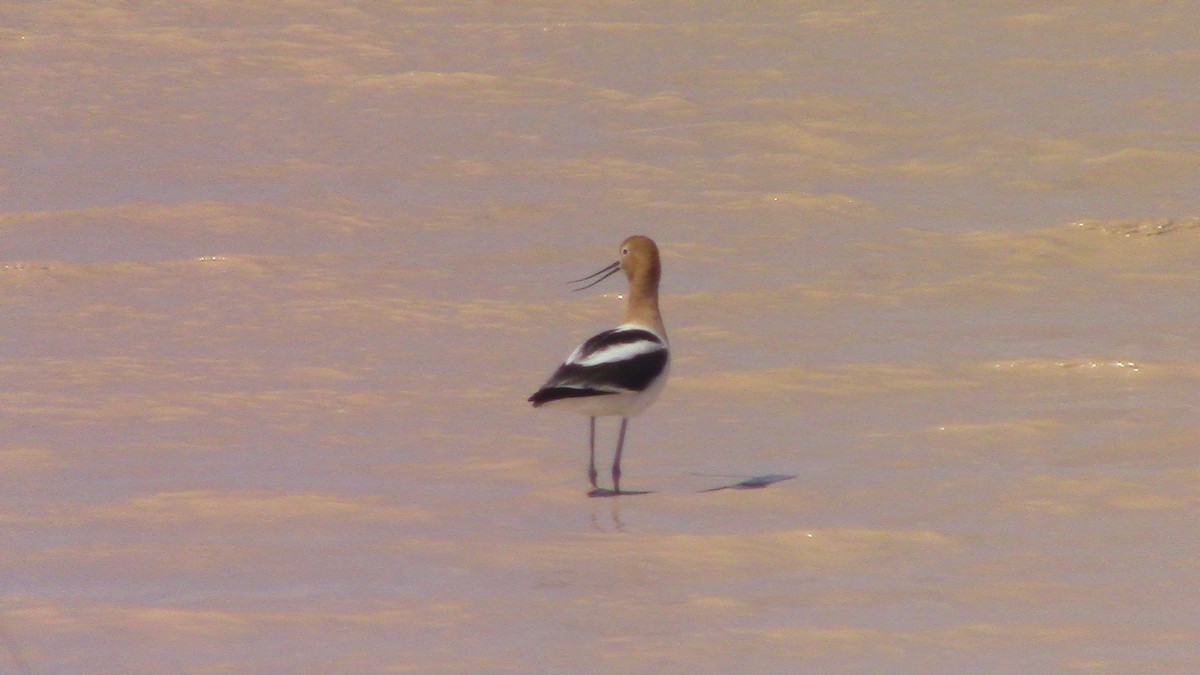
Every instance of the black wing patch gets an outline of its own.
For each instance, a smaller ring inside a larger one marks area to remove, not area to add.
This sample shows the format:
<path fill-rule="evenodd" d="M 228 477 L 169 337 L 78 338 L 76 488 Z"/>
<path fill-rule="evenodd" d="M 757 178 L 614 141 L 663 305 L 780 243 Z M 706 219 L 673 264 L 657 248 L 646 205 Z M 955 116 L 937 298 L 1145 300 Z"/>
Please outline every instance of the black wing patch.
<path fill-rule="evenodd" d="M 562 364 L 540 389 L 528 399 L 536 407 L 553 400 L 644 391 L 666 368 L 669 358 L 668 351 L 660 338 L 652 332 L 639 329 L 615 329 L 600 333 L 586 341 L 566 362 Z M 637 342 L 650 342 L 658 347 L 650 351 L 640 352 L 616 361 L 606 361 L 585 365 L 577 363 L 605 350 Z"/>
<path fill-rule="evenodd" d="M 553 387 L 547 386 L 540 389 L 527 399 L 537 408 L 547 402 L 568 398 L 577 398 L 606 395 L 612 395 L 618 393 L 613 391 L 602 391 L 590 389 L 583 389 L 572 387 Z"/>

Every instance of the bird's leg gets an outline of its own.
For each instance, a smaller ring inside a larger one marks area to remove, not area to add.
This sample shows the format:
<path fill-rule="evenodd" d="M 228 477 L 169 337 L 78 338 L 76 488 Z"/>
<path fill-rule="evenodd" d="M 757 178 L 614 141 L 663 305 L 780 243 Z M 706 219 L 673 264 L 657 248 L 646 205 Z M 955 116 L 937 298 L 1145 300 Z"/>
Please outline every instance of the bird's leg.
<path fill-rule="evenodd" d="M 613 492 L 618 494 L 620 493 L 619 482 L 621 473 L 620 468 L 620 464 L 626 430 L 628 422 L 628 418 L 622 417 L 612 469 Z"/>
<path fill-rule="evenodd" d="M 593 415 L 590 419 L 589 452 L 589 463 L 588 476 L 593 489 L 597 488 L 597 472 L 595 464 L 595 443 L 596 419 Z"/>

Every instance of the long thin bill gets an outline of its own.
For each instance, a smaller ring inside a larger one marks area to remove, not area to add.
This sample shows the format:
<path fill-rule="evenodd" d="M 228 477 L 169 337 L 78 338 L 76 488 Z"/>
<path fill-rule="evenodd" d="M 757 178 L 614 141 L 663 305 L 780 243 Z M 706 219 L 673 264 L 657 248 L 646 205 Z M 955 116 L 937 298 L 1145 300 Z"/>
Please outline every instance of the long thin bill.
<path fill-rule="evenodd" d="M 577 283 L 589 280 L 595 277 L 600 277 L 592 282 L 578 288 L 573 289 L 573 291 L 581 291 L 596 285 L 617 272 L 620 268 L 619 260 L 597 272 L 579 279 L 571 281 L 567 283 Z"/>

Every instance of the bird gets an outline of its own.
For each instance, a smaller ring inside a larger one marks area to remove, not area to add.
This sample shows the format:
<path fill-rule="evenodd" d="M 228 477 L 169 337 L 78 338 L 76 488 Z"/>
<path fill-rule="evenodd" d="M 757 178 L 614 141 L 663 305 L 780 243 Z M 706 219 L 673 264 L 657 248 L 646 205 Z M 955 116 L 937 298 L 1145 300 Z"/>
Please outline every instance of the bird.
<path fill-rule="evenodd" d="M 658 397 L 665 385 L 669 373 L 670 355 L 668 340 L 660 312 L 658 295 L 661 271 L 658 247 L 650 237 L 635 235 L 621 241 L 619 259 L 598 272 L 568 283 L 592 282 L 573 290 L 579 291 L 592 287 L 620 271 L 627 277 L 629 288 L 623 321 L 615 328 L 598 333 L 575 349 L 536 392 L 527 399 L 535 408 L 545 406 L 570 410 L 589 416 L 589 480 L 592 487 L 589 496 L 613 496 L 623 494 L 645 494 L 640 492 L 622 492 L 620 486 L 622 452 L 629 420 L 645 411 Z M 596 417 L 618 415 L 621 419 L 611 472 L 613 490 L 598 488 L 595 458 Z"/>

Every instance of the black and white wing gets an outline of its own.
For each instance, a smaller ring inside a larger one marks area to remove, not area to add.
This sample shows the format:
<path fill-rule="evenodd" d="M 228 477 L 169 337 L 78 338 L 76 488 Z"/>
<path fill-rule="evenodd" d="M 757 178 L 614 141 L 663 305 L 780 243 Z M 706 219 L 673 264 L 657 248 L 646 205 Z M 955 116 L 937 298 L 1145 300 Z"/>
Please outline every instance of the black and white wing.
<path fill-rule="evenodd" d="M 668 347 L 662 338 L 651 331 L 636 327 L 618 327 L 593 336 L 573 352 L 538 391 L 528 399 L 535 407 L 560 399 L 623 394 L 635 394 L 646 390 L 665 372 L 669 357 Z"/>

